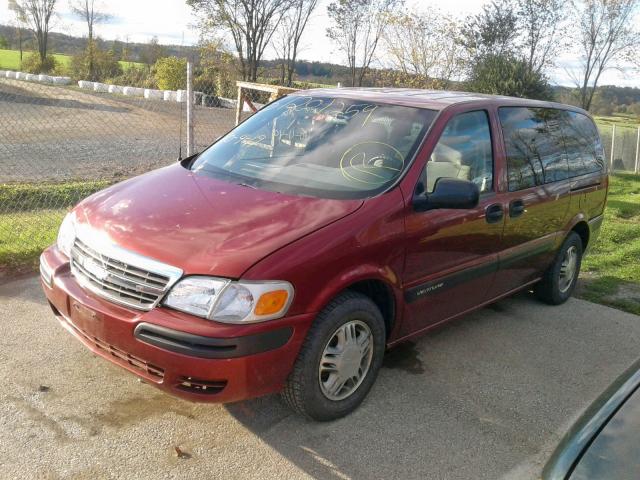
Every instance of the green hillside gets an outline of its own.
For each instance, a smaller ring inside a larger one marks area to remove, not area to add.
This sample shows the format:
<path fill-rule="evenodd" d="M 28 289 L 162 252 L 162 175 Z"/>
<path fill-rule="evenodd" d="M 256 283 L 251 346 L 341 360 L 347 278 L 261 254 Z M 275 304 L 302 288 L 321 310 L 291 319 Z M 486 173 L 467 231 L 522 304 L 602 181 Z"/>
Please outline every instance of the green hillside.
<path fill-rule="evenodd" d="M 9 70 L 20 70 L 20 54 L 18 50 L 4 50 L 0 49 L 0 69 Z M 71 55 L 59 54 L 53 54 L 57 62 L 66 67 L 70 66 L 71 59 Z M 136 62 L 125 62 L 121 61 L 120 64 L 125 71 L 132 67 L 137 68 L 143 68 L 144 64 Z M 24 57 L 25 57 L 32 52 L 24 52 Z"/>

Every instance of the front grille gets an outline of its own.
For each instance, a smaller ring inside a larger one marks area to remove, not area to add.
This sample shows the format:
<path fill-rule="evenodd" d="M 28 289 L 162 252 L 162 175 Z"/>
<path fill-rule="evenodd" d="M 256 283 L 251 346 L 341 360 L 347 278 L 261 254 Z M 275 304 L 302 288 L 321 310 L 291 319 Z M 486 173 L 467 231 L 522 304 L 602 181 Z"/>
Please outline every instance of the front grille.
<path fill-rule="evenodd" d="M 122 350 L 100 339 L 89 334 L 70 322 L 68 322 L 73 329 L 87 341 L 98 349 L 103 351 L 113 357 L 115 362 L 124 366 L 128 365 L 141 372 L 146 374 L 156 381 L 161 381 L 164 377 L 164 370 Z"/>
<path fill-rule="evenodd" d="M 100 296 L 120 304 L 143 310 L 149 310 L 157 304 L 181 274 L 181 271 L 112 246 L 109 253 L 91 247 L 77 237 L 71 252 L 71 268 L 73 274 L 81 285 Z M 142 267 L 144 263 L 154 266 L 160 266 L 161 272 Z M 131 258 L 136 259 L 138 266 L 131 263 Z"/>

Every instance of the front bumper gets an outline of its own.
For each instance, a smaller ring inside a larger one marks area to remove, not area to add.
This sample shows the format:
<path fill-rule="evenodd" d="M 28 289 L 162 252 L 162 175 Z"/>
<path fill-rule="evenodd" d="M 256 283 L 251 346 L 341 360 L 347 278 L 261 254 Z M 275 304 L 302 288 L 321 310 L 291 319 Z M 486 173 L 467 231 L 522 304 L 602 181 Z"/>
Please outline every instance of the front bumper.
<path fill-rule="evenodd" d="M 224 325 L 161 307 L 145 312 L 129 309 L 109 302 L 81 288 L 71 274 L 68 259 L 52 246 L 41 255 L 41 280 L 46 297 L 62 326 L 94 353 L 124 368 L 157 387 L 179 397 L 194 401 L 209 402 L 232 402 L 279 391 L 291 370 L 314 316 L 310 313 L 251 325 Z"/>

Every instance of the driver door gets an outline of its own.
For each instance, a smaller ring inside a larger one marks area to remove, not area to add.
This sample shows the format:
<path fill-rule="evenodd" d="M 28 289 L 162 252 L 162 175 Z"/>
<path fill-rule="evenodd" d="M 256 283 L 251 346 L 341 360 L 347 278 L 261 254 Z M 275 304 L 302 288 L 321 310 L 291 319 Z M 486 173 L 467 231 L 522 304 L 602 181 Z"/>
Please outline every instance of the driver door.
<path fill-rule="evenodd" d="M 406 255 L 404 275 L 406 313 L 402 334 L 408 335 L 428 328 L 475 307 L 486 299 L 495 275 L 503 228 L 504 217 L 494 189 L 494 145 L 492 139 L 489 112 L 482 110 L 458 113 L 449 120 L 424 168 L 422 179 L 428 193 L 432 191 L 438 179 L 444 177 L 469 180 L 478 185 L 481 193 L 479 203 L 475 208 L 465 210 L 441 209 L 421 212 L 412 210 L 406 215 Z"/>

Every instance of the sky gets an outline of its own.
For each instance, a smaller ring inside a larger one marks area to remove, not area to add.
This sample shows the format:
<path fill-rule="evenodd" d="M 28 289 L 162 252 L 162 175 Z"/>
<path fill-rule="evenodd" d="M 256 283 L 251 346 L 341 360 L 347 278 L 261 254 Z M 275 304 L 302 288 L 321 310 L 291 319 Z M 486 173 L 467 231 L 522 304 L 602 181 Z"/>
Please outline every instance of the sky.
<path fill-rule="evenodd" d="M 144 43 L 154 36 L 159 38 L 160 43 L 192 45 L 198 42 L 198 34 L 194 27 L 195 20 L 184 0 L 100 0 L 113 17 L 108 24 L 98 25 L 97 34 L 102 38 L 108 40 L 118 39 Z M 342 56 L 326 37 L 325 32 L 329 22 L 326 11 L 329 0 L 320 0 L 316 10 L 301 41 L 303 49 L 300 54 L 301 59 L 343 63 Z M 406 0 L 407 8 L 424 9 L 436 8 L 446 13 L 462 18 L 469 14 L 477 13 L 488 0 Z M 86 35 L 86 26 L 70 12 L 69 0 L 58 0 L 58 15 L 54 22 L 52 30 L 79 36 Z M 549 73 L 551 83 L 563 85 L 574 85 L 567 70 L 578 65 L 578 58 L 570 52 L 566 52 L 558 59 L 558 67 Z M 622 71 L 610 70 L 603 74 L 599 85 L 611 84 L 640 87 L 640 76 L 630 68 Z M 0 0 L 0 23 L 9 23 L 12 16 L 7 6 L 7 0 Z M 275 53 L 267 50 L 266 58 L 273 57 Z"/>

